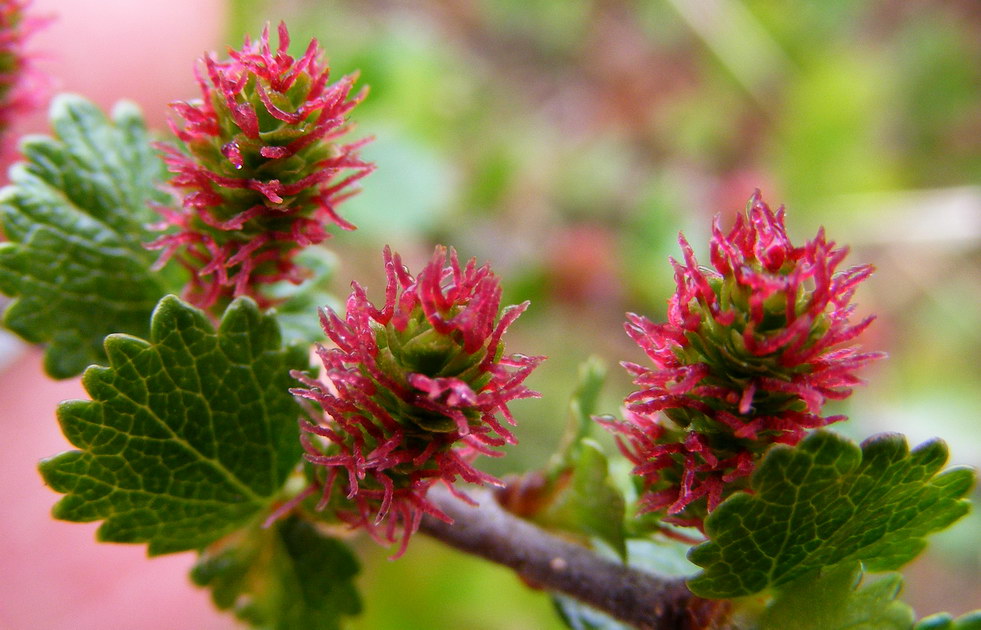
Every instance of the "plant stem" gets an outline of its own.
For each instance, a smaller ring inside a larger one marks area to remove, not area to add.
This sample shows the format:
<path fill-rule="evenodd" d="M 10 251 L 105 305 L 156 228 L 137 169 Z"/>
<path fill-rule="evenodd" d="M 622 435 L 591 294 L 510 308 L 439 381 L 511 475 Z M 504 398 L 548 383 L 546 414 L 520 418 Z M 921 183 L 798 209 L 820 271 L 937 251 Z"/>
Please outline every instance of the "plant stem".
<path fill-rule="evenodd" d="M 428 515 L 424 516 L 419 530 L 455 548 L 511 568 L 530 585 L 570 596 L 612 617 L 642 630 L 694 630 L 731 628 L 727 621 L 729 609 L 728 602 L 701 599 L 692 594 L 681 579 L 660 577 L 600 556 L 591 550 L 559 538 L 504 510 L 490 492 L 482 489 L 468 490 L 469 495 L 480 504 L 473 506 L 456 497 L 443 486 L 433 486 L 428 495 L 428 500 L 453 519 L 452 525 Z"/>

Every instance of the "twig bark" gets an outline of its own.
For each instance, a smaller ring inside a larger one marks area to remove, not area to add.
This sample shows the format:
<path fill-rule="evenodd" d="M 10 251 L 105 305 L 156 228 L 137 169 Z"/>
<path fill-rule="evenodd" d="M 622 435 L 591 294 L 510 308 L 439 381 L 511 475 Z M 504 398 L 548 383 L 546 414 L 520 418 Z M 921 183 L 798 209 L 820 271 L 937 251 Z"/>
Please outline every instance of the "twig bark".
<path fill-rule="evenodd" d="M 434 486 L 427 498 L 455 521 L 452 525 L 426 515 L 419 530 L 453 547 L 508 567 L 532 585 L 570 596 L 621 621 L 643 630 L 698 630 L 728 628 L 728 603 L 701 599 L 692 594 L 681 579 L 660 577 L 600 556 L 586 548 L 554 536 L 502 509 L 491 493 L 483 490 L 467 492 L 480 504 L 474 507 L 454 496 L 444 487 Z"/>

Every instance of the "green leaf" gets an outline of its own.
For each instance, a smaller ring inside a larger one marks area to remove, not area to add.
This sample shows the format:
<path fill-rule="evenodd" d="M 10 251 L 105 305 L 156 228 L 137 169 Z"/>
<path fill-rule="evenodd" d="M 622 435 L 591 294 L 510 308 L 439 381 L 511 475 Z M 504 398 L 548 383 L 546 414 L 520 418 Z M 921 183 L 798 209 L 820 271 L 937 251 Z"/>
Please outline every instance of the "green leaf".
<path fill-rule="evenodd" d="M 630 538 L 627 542 L 629 565 L 636 568 L 652 573 L 670 577 L 687 577 L 695 574 L 699 568 L 686 559 L 687 553 L 690 548 L 690 544 L 663 536 L 655 536 L 647 538 Z"/>
<path fill-rule="evenodd" d="M 297 421 L 300 410 L 287 390 L 293 383 L 289 371 L 307 366 L 306 352 L 300 347 L 282 348 L 278 326 L 272 316 L 262 315 L 250 298 L 238 298 L 227 308 L 217 332 L 204 314 L 170 295 L 162 300 L 152 316 L 150 341 L 119 334 L 110 335 L 105 342 L 110 367 L 89 367 L 81 379 L 92 400 L 63 402 L 57 413 L 65 436 L 81 451 L 69 451 L 42 462 L 40 468 L 47 484 L 66 495 L 53 507 L 56 518 L 73 521 L 105 520 L 97 532 L 100 540 L 115 542 L 148 542 L 150 555 L 203 547 L 253 518 L 268 505 L 300 458 Z"/>
<path fill-rule="evenodd" d="M 948 613 L 940 613 L 932 615 L 922 619 L 914 626 L 913 630 L 981 630 L 981 610 L 976 610 L 958 617 L 955 621 Z"/>
<path fill-rule="evenodd" d="M 543 494 L 547 499 L 543 503 L 543 509 L 532 515 L 534 521 L 543 526 L 602 540 L 625 559 L 626 553 L 624 526 L 625 502 L 621 493 L 610 478 L 607 459 L 601 447 L 589 437 L 597 423 L 592 419 L 607 371 L 602 361 L 594 356 L 580 365 L 578 384 L 570 402 L 570 422 L 563 439 L 563 444 L 551 461 L 545 475 L 546 483 Z"/>
<path fill-rule="evenodd" d="M 333 630 L 339 628 L 342 615 L 356 615 L 361 609 L 360 599 L 352 580 L 359 570 L 358 562 L 346 545 L 338 540 L 324 536 L 309 522 L 292 517 L 276 523 L 269 529 L 254 527 L 220 543 L 203 553 L 191 573 L 192 580 L 200 586 L 211 587 L 214 604 L 221 609 L 230 609 L 241 619 L 257 627 L 275 630 Z"/>
<path fill-rule="evenodd" d="M 630 630 L 630 627 L 623 624 L 573 598 L 558 594 L 552 594 L 552 602 L 561 620 L 572 630 Z"/>
<path fill-rule="evenodd" d="M 690 551 L 689 559 L 704 570 L 688 582 L 692 591 L 705 598 L 728 598 L 751 594 L 788 583 L 809 572 L 846 561 L 862 561 L 868 570 L 876 572 L 896 569 L 915 557 L 925 545 L 925 536 L 948 526 L 969 511 L 968 501 L 962 498 L 974 483 L 971 469 L 955 468 L 936 474 L 947 460 L 947 447 L 939 440 L 927 442 L 910 453 L 904 437 L 893 434 L 877 435 L 863 443 L 861 449 L 851 441 L 831 432 L 816 431 L 795 447 L 774 446 L 751 477 L 752 494 L 739 493 L 726 500 L 705 520 L 706 533 L 710 540 Z"/>
<path fill-rule="evenodd" d="M 77 96 L 61 95 L 52 102 L 50 117 L 57 139 L 35 136 L 24 139 L 21 149 L 27 161 L 11 168 L 11 185 L 0 191 L 0 224 L 9 242 L 0 244 L 0 292 L 16 297 L 3 316 L 5 326 L 30 342 L 48 344 L 44 368 L 57 379 L 78 375 L 88 364 L 105 362 L 102 341 L 108 333 L 123 332 L 145 337 L 150 314 L 158 300 L 168 291 L 163 276 L 149 270 L 156 255 L 142 246 L 154 237 L 145 226 L 156 218 L 148 204 L 168 199 L 155 186 L 164 179 L 164 166 L 151 148 L 139 110 L 130 103 L 117 104 L 110 122 L 96 106 Z"/>
<path fill-rule="evenodd" d="M 566 474 L 555 481 L 554 497 L 545 510 L 535 516 L 535 521 L 547 527 L 557 528 L 598 538 L 611 546 L 622 558 L 626 557 L 624 526 L 625 503 L 622 496 L 610 480 L 607 459 L 599 445 L 590 439 L 582 439 Z"/>
<path fill-rule="evenodd" d="M 914 620 L 913 611 L 909 606 L 895 599 L 902 586 L 902 577 L 895 573 L 888 574 L 867 585 L 861 585 L 862 574 L 861 563 L 848 562 L 820 571 L 815 571 L 787 585 L 765 611 L 761 621 L 760 630 L 909 630 Z"/>
<path fill-rule="evenodd" d="M 578 384 L 570 402 L 569 408 L 572 421 L 569 432 L 568 448 L 573 449 L 579 441 L 590 436 L 596 425 L 593 417 L 597 412 L 599 398 L 607 373 L 606 364 L 596 356 L 592 356 L 579 366 Z"/>

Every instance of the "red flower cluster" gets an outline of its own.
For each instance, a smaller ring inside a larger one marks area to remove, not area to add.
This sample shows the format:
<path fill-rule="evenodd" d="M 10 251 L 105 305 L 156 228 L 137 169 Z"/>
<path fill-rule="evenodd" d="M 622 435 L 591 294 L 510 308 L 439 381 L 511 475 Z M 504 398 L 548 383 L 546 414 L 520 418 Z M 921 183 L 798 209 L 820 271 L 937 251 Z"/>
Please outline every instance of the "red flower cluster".
<path fill-rule="evenodd" d="M 715 220 L 711 245 L 712 269 L 700 268 L 686 239 L 679 237 L 685 262 L 673 261 L 677 291 L 669 301 L 668 323 L 658 324 L 631 313 L 625 330 L 653 361 L 654 369 L 631 363 L 623 364 L 642 388 L 626 397 L 626 421 L 606 423 L 628 438 L 620 447 L 636 466 L 634 472 L 644 478 L 648 490 L 643 499 L 643 511 L 667 513 L 666 522 L 701 527 L 702 519 L 727 495 L 742 488 L 757 459 L 773 443 L 797 444 L 807 431 L 844 418 L 820 415 L 825 400 L 846 398 L 859 381 L 854 371 L 882 353 L 861 353 L 854 347 L 840 347 L 855 338 L 872 322 L 872 316 L 853 324 L 851 300 L 857 285 L 873 272 L 870 264 L 837 272 L 848 251 L 826 240 L 823 229 L 802 247 L 793 247 L 785 232 L 783 207 L 773 213 L 756 192 L 727 235 Z"/>
<path fill-rule="evenodd" d="M 303 423 L 306 459 L 319 468 L 320 510 L 330 505 L 342 519 L 355 527 L 364 527 L 381 543 L 401 542 L 400 554 L 425 513 L 449 520 L 426 499 L 427 490 L 440 480 L 451 489 L 458 478 L 471 483 L 499 483 L 470 465 L 477 454 L 498 455 L 493 449 L 516 440 L 498 420 L 498 414 L 515 424 L 507 405 L 512 400 L 538 396 L 522 383 L 543 358 L 504 354 L 502 335 L 527 306 L 527 302 L 500 310 L 501 291 L 499 280 L 486 265 L 478 267 L 473 259 L 462 267 L 454 250 L 438 247 L 427 265 L 414 279 L 387 247 L 384 253 L 387 282 L 384 306 L 379 310 L 369 301 L 363 288 L 355 283 L 348 301 L 345 320 L 329 309 L 322 312 L 322 325 L 336 347 L 318 349 L 328 381 L 324 384 L 296 374 L 310 389 L 294 389 L 295 395 L 318 402 L 325 413 L 313 423 Z M 339 484 L 346 499 L 339 501 L 332 491 Z"/>
<path fill-rule="evenodd" d="M 46 79 L 32 68 L 31 59 L 24 51 L 24 42 L 36 29 L 43 25 L 43 21 L 25 16 L 25 10 L 29 3 L 25 0 L 0 0 L 0 137 L 5 136 L 12 120 L 17 116 L 39 106 L 48 89 Z M 0 152 L 6 151 L 7 145 L 5 141 L 0 147 Z"/>
<path fill-rule="evenodd" d="M 345 117 L 364 95 L 350 96 L 354 78 L 349 76 L 330 86 L 318 43 L 313 39 L 302 58 L 295 59 L 286 53 L 290 40 L 284 23 L 279 26 L 279 49 L 271 50 L 268 26 L 256 44 L 247 39 L 242 50 L 230 52 L 230 58 L 221 62 L 208 55 L 203 60 L 205 75 L 198 74 L 203 100 L 172 104 L 183 124 L 170 123 L 184 148 L 161 144 L 165 162 L 175 175 L 170 184 L 185 194 L 180 208 L 158 208 L 165 220 L 160 229 L 175 226 L 177 230 L 158 239 L 147 247 L 163 250 L 159 266 L 175 255 L 193 274 L 185 296 L 198 306 L 208 307 L 240 295 L 252 295 L 262 306 L 274 302 L 262 294 L 261 286 L 282 281 L 301 282 L 308 273 L 293 260 L 302 248 L 327 239 L 325 224 L 332 223 L 349 230 L 354 228 L 337 214 L 336 205 L 353 194 L 352 185 L 374 167 L 358 158 L 357 150 L 364 142 L 342 144 L 337 141 L 349 129 Z"/>

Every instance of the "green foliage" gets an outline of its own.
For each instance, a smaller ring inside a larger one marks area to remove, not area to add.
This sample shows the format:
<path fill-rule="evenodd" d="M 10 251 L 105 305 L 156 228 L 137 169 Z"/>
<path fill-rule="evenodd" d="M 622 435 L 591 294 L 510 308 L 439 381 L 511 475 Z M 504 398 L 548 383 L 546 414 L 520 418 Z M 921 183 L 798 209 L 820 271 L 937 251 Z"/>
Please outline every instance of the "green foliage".
<path fill-rule="evenodd" d="M 686 577 L 694 575 L 699 569 L 686 558 L 690 545 L 681 541 L 671 539 L 665 536 L 654 536 L 647 538 L 632 538 L 627 541 L 629 565 L 648 572 L 671 577 Z"/>
<path fill-rule="evenodd" d="M 606 366 L 595 356 L 580 365 L 579 383 L 570 403 L 571 421 L 566 433 L 564 443 L 551 464 L 547 473 L 550 498 L 547 506 L 534 516 L 534 520 L 545 527 L 555 528 L 602 540 L 625 559 L 626 553 L 624 525 L 625 505 L 624 498 L 610 478 L 608 461 L 601 447 L 589 437 L 597 425 L 593 419 L 601 389 L 606 376 Z"/>
<path fill-rule="evenodd" d="M 148 542 L 150 555 L 203 547 L 254 518 L 279 490 L 300 457 L 297 423 L 299 409 L 287 390 L 293 382 L 289 370 L 303 368 L 307 362 L 305 351 L 299 347 L 282 348 L 277 322 L 270 316 L 261 314 L 252 300 L 240 297 L 227 308 L 217 332 L 204 314 L 172 296 L 165 297 L 153 313 L 149 341 L 126 335 L 110 335 L 105 342 L 110 367 L 89 367 L 82 379 L 92 401 L 67 401 L 58 408 L 63 434 L 82 451 L 70 451 L 41 462 L 41 473 L 52 488 L 67 495 L 54 506 L 55 517 L 73 521 L 105 520 L 97 532 L 100 540 L 116 542 Z"/>
<path fill-rule="evenodd" d="M 163 165 L 150 146 L 141 115 L 135 106 L 124 102 L 116 105 L 111 122 L 96 106 L 77 96 L 61 95 L 53 101 L 50 117 L 56 138 L 36 136 L 25 139 L 21 148 L 27 161 L 11 168 L 11 184 L 0 193 L 0 223 L 9 242 L 0 244 L 0 292 L 17 297 L 4 314 L 4 325 L 31 343 L 48 343 L 44 366 L 51 376 L 62 379 L 79 374 L 88 364 L 105 362 L 102 344 L 105 335 L 118 331 L 145 337 L 150 314 L 159 298 L 168 292 L 163 277 L 149 270 L 155 256 L 142 246 L 153 237 L 144 227 L 155 219 L 149 204 L 167 199 L 156 187 L 163 178 Z"/>
<path fill-rule="evenodd" d="M 626 552 L 623 523 L 625 510 L 624 499 L 610 480 L 607 459 L 599 445 L 589 438 L 579 442 L 570 468 L 556 482 L 557 490 L 553 500 L 535 520 L 546 527 L 553 527 L 583 534 L 601 539 L 608 544 L 622 557 L 626 557 Z"/>
<path fill-rule="evenodd" d="M 796 447 L 776 446 L 770 451 L 751 478 L 754 494 L 737 494 L 722 503 L 705 522 L 709 541 L 693 549 L 688 558 L 704 570 L 688 582 L 691 590 L 702 597 L 725 598 L 747 595 L 791 582 L 809 572 L 847 561 L 863 561 L 869 571 L 895 570 L 916 556 L 925 545 L 924 536 L 948 526 L 968 511 L 968 501 L 962 498 L 973 484 L 973 473 L 966 468 L 953 468 L 937 475 L 947 458 L 947 447 L 939 440 L 928 442 L 910 452 L 902 435 L 881 434 L 864 442 L 861 447 L 834 433 L 819 431 L 807 437 Z"/>
<path fill-rule="evenodd" d="M 981 155 L 972 141 L 978 92 L 977 27 L 953 6 L 887 18 L 861 4 L 842 1 L 788 5 L 754 0 L 744 3 L 759 23 L 739 36 L 772 38 L 793 63 L 767 83 L 779 87 L 779 98 L 765 91 L 749 99 L 711 57 L 720 33 L 694 31 L 668 2 L 609 7 L 551 1 L 531 8 L 528 20 L 502 7 L 521 4 L 484 4 L 466 16 L 407 7 L 394 21 L 383 11 L 345 3 L 325 8 L 296 2 L 305 19 L 292 21 L 327 44 L 335 64 L 362 65 L 373 90 L 361 127 L 367 132 L 406 127 L 408 135 L 367 147 L 382 165 L 367 192 L 351 201 L 363 229 L 352 238 L 398 232 L 453 243 L 510 261 L 514 268 L 538 268 L 516 257 L 512 243 L 540 242 L 542 225 L 565 228 L 563 213 L 586 206 L 609 209 L 614 240 L 621 242 L 619 277 L 628 277 L 634 302 L 641 296 L 659 310 L 672 282 L 664 258 L 674 251 L 678 223 L 735 207 L 730 199 L 706 194 L 705 181 L 721 190 L 781 187 L 811 209 L 800 219 L 830 225 L 830 215 L 871 227 L 844 240 L 877 238 L 887 250 L 903 250 L 903 237 L 880 233 L 882 224 L 904 225 L 903 208 L 920 200 L 908 191 L 977 182 Z M 112 250 L 101 246 L 127 235 L 108 228 L 68 195 L 80 196 L 86 187 L 58 182 L 77 175 L 46 155 L 42 141 L 15 174 L 15 188 L 1 194 L 0 217 L 12 243 L 0 245 L 0 290 L 19 297 L 7 315 L 7 326 L 32 342 L 49 344 L 46 369 L 54 376 L 70 376 L 94 361 L 105 365 L 101 338 L 112 331 L 148 337 L 149 312 L 165 290 L 146 268 L 151 257 L 134 240 Z M 978 264 L 950 246 L 937 274 L 916 284 L 930 289 L 929 300 L 914 287 L 903 301 L 904 342 L 890 349 L 892 368 L 905 378 L 883 379 L 902 388 L 885 396 L 905 412 L 894 421 L 938 428 L 976 407 L 973 389 L 949 385 L 968 381 L 981 338 L 962 307 Z M 232 44 L 289 8 L 264 0 L 235 0 Z M 321 334 L 302 295 L 278 309 L 284 332 L 293 319 L 300 335 Z M 599 347 L 613 330 L 572 324 L 555 348 Z M 445 220 L 446 208 L 495 209 L 532 220 L 510 221 L 504 234 L 468 214 Z M 67 210 L 29 219 L 14 201 L 15 190 L 32 202 L 38 189 Z M 981 628 L 977 614 L 972 619 L 934 616 L 917 623 L 916 630 Z M 881 205 L 840 199 L 841 192 L 897 190 L 897 195 Z M 667 68 L 649 86 L 612 52 L 646 61 L 636 67 Z M 508 59 L 520 51 L 524 73 L 540 79 L 531 90 L 518 90 Z M 440 572 L 425 558 L 426 578 L 449 583 L 461 577 L 455 567 Z M 853 535 L 873 517 L 865 503 L 844 524 Z M 145 202 L 118 214 L 141 229 L 148 216 Z M 412 598 L 418 610 L 438 609 L 446 591 Z M 537 307 L 546 312 L 549 292 L 544 284 L 527 289 Z M 600 165 L 581 180 L 569 176 L 569 161 Z M 608 144 L 627 147 L 618 163 L 593 150 Z M 534 418 L 544 436 L 562 416 L 554 412 Z M 795 543 L 789 524 L 769 523 L 776 538 Z M 95 169 L 90 184 L 132 184 L 125 178 L 105 178 Z M 447 27 L 460 35 L 446 45 L 429 45 Z M 814 574 L 806 572 L 779 587 L 787 594 Z M 358 48 L 373 62 L 355 64 L 345 46 Z M 601 310 L 622 301 L 614 289 L 611 300 L 589 305 Z M 628 518 L 628 527 L 644 533 L 647 520 Z M 408 212 L 377 213 L 377 207 L 403 207 L 408 197 Z M 544 382 L 535 389 L 565 391 L 566 384 Z M 517 607 L 494 590 L 498 609 Z M 123 149 L 116 141 L 96 154 L 100 157 Z M 575 54 L 584 40 L 599 54 Z M 695 197 L 708 203 L 697 213 L 689 201 Z M 293 50 L 300 53 L 306 38 L 295 36 Z M 767 505 L 770 514 L 790 506 Z M 833 483 L 828 495 L 845 493 Z M 535 279 L 552 277 L 546 268 Z M 972 427 L 963 419 L 966 440 Z"/>
<path fill-rule="evenodd" d="M 222 609 L 232 609 L 239 618 L 257 627 L 273 630 L 291 630 L 297 628 L 312 630 L 333 630 L 339 628 L 342 615 L 358 614 L 361 609 L 360 597 L 352 581 L 359 570 L 357 560 L 345 544 L 335 539 L 324 536 L 310 523 L 292 517 L 278 522 L 270 528 L 252 527 L 204 552 L 191 572 L 192 580 L 200 586 L 211 587 L 214 604 Z"/>
<path fill-rule="evenodd" d="M 569 407 L 571 422 L 567 435 L 568 440 L 563 451 L 567 455 L 575 451 L 577 442 L 590 436 L 596 425 L 592 417 L 596 414 L 600 394 L 607 375 L 607 369 L 604 363 L 596 356 L 592 356 L 580 365 L 577 388 L 573 394 Z"/>
<path fill-rule="evenodd" d="M 948 613 L 939 613 L 925 618 L 921 620 L 914 626 L 913 630 L 981 630 L 981 610 L 976 610 L 958 617 L 955 621 Z"/>
<path fill-rule="evenodd" d="M 861 585 L 862 571 L 859 562 L 846 562 L 822 571 L 815 571 L 787 585 L 767 609 L 761 620 L 760 630 L 908 630 L 913 622 L 913 612 L 909 606 L 895 599 L 902 585 L 902 577 L 898 574 L 889 574 L 867 585 Z"/>

